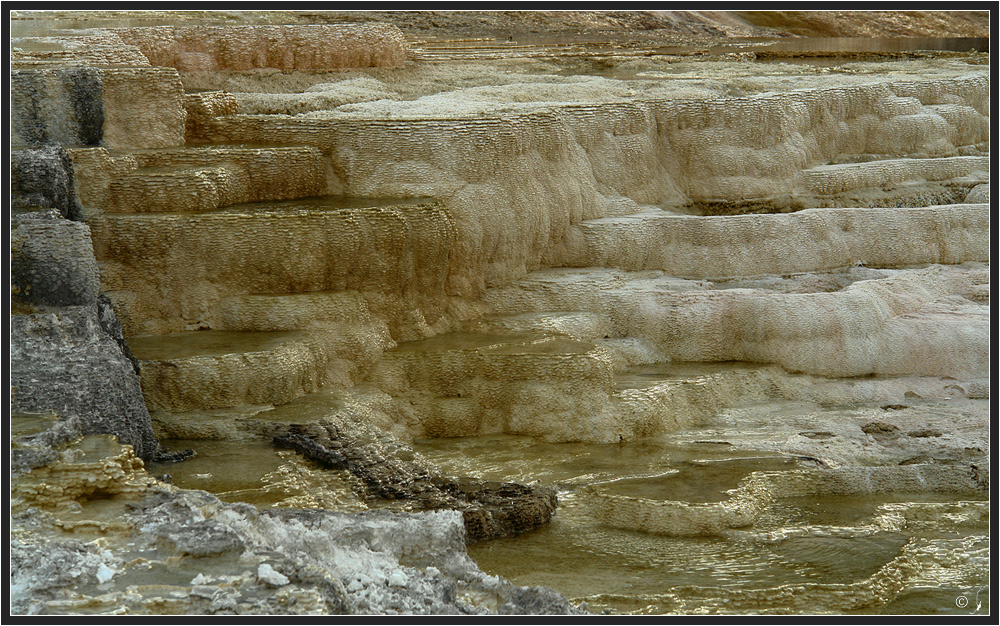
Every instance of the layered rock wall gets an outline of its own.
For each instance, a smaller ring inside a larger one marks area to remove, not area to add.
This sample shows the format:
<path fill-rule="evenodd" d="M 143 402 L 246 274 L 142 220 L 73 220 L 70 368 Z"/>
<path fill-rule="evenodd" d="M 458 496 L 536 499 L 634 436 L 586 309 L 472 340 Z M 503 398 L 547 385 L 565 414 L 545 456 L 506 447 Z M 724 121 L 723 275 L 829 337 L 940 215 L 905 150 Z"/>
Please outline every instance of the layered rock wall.
<path fill-rule="evenodd" d="M 352 25 L 291 25 L 140 27 L 115 29 L 115 33 L 128 44 L 136 46 L 153 65 L 172 67 L 183 71 L 242 70 L 257 68 L 274 68 L 282 70 L 333 69 L 400 65 L 406 60 L 406 48 L 402 33 L 397 27 L 386 24 L 369 23 Z"/>
<path fill-rule="evenodd" d="M 542 264 L 558 264 L 559 258 L 545 258 L 546 250 L 566 238 L 570 224 L 608 215 L 610 197 L 625 196 L 642 203 L 763 198 L 796 193 L 800 171 L 843 154 L 909 154 L 927 156 L 954 156 L 960 147 L 988 141 L 988 79 L 981 74 L 964 77 L 917 82 L 902 81 L 713 100 L 670 100 L 621 104 L 567 105 L 536 112 L 453 119 L 431 114 L 400 120 L 247 116 L 222 116 L 206 122 L 207 135 L 218 141 L 260 142 L 266 140 L 318 146 L 331 157 L 336 187 L 351 195 L 403 197 L 428 195 L 442 199 L 456 221 L 458 236 L 448 283 L 452 293 L 474 295 L 485 287 L 505 284 Z"/>
<path fill-rule="evenodd" d="M 959 270 L 937 267 L 881 279 L 855 282 L 842 291 L 810 293 L 778 293 L 755 289 L 706 289 L 697 284 L 666 290 L 663 277 L 593 271 L 547 280 L 542 276 L 487 295 L 495 311 L 512 314 L 540 310 L 585 310 L 608 317 L 612 335 L 648 338 L 667 359 L 683 361 L 750 361 L 776 363 L 788 369 L 829 376 L 908 375 L 982 377 L 989 370 L 988 311 L 976 305 L 980 298 L 977 287 L 989 280 L 984 269 Z"/>
<path fill-rule="evenodd" d="M 128 350 L 112 305 L 100 292 L 98 266 L 93 251 L 90 228 L 86 224 L 64 218 L 61 211 L 74 212 L 73 173 L 68 156 L 61 148 L 51 147 L 41 150 L 21 150 L 12 163 L 16 205 L 23 204 L 11 218 L 11 306 L 10 379 L 13 411 L 28 413 L 53 412 L 67 419 L 79 418 L 82 434 L 114 434 L 122 444 L 132 445 L 138 457 L 148 460 L 158 457 L 160 450 L 141 391 L 137 363 Z M 52 180 L 47 193 L 42 193 L 45 178 Z"/>
<path fill-rule="evenodd" d="M 832 376 L 957 374 L 981 377 L 986 359 L 979 345 L 985 325 L 937 324 L 960 308 L 948 286 L 909 307 L 898 290 L 788 296 L 732 290 L 694 294 L 562 281 L 551 298 L 531 282 L 510 286 L 538 268 L 599 266 L 714 280 L 837 270 L 858 265 L 892 268 L 918 264 L 987 261 L 988 206 L 975 204 L 894 209 L 811 209 L 787 215 L 707 217 L 674 215 L 642 203 L 740 202 L 801 194 L 824 197 L 863 187 L 890 187 L 939 180 L 968 188 L 987 177 L 988 159 L 978 156 L 988 138 L 988 78 L 978 74 L 928 81 L 893 81 L 738 98 L 530 104 L 498 110 L 486 101 L 421 98 L 386 116 L 371 102 L 320 115 L 238 115 L 239 103 L 221 93 L 187 99 L 198 123 L 185 132 L 211 143 L 284 144 L 301 148 L 208 147 L 116 155 L 97 149 L 74 150 L 74 160 L 85 173 L 80 195 L 92 226 L 104 285 L 122 311 L 127 334 L 155 334 L 202 329 L 276 332 L 310 329 L 337 345 L 333 350 L 307 349 L 310 364 L 291 378 L 307 380 L 289 394 L 239 395 L 217 406 L 197 397 L 192 380 L 227 380 L 231 388 L 251 390 L 248 379 L 271 380 L 282 368 L 185 367 L 188 384 L 165 383 L 164 409 L 183 410 L 261 401 L 285 402 L 325 381 L 316 368 L 333 367 L 326 381 L 357 383 L 362 375 L 394 394 L 430 397 L 412 401 L 411 418 L 427 434 L 507 432 L 608 441 L 617 431 L 654 432 L 658 426 L 602 427 L 633 411 L 611 401 L 613 373 L 625 363 L 646 363 L 655 358 L 778 363 L 792 370 Z M 591 311 L 610 320 L 607 346 L 550 342 L 551 356 L 530 348 L 488 348 L 480 360 L 430 347 L 433 368 L 413 368 L 404 351 L 380 354 L 397 343 L 454 330 L 464 318 L 480 315 L 482 298 L 498 312 Z M 320 322 L 319 294 L 360 296 L 347 325 L 337 330 Z M 365 199 L 354 206 L 301 198 L 325 193 Z M 575 419 L 582 396 L 601 408 L 586 424 Z M 272 297 L 266 318 L 244 307 L 259 297 Z M 430 383 L 448 369 L 465 371 L 443 386 Z M 542 414 L 561 415 L 568 428 L 555 428 Z M 853 318 L 851 312 L 871 307 L 877 314 Z M 949 358 L 921 358 L 943 350 Z M 850 158 L 855 163 L 819 165 Z M 368 331 L 375 341 L 358 341 Z"/>
<path fill-rule="evenodd" d="M 925 181 L 944 180 L 966 176 L 989 169 L 989 158 L 969 156 L 943 159 L 928 158 L 918 159 L 892 159 L 860 164 L 833 165 L 814 168 L 802 172 L 803 185 L 808 191 L 819 194 L 830 195 L 853 189 L 880 187 L 895 185 L 905 181 Z M 976 136 L 982 138 L 982 134 Z"/>
<path fill-rule="evenodd" d="M 73 158 L 87 174 L 78 184 L 80 197 L 89 214 L 111 213 L 175 213 L 210 210 L 236 204 L 322 195 L 326 190 L 326 164 L 319 149 L 304 147 L 274 148 L 226 148 L 212 149 L 178 149 L 120 155 L 110 153 L 104 149 L 70 149 Z"/>
<path fill-rule="evenodd" d="M 215 327 L 214 310 L 226 298 L 250 294 L 274 294 L 346 290 L 373 292 L 375 301 L 411 303 L 431 320 L 439 314 L 456 229 L 449 215 L 436 202 L 410 205 L 312 211 L 279 208 L 194 214 L 106 214 L 91 219 L 98 258 L 107 259 L 104 265 L 105 288 L 135 298 L 125 323 L 134 331 L 167 332 L 187 329 L 194 324 Z M 165 300 L 157 295 L 166 283 L 174 297 Z M 385 315 L 393 308 L 379 307 Z"/>
<path fill-rule="evenodd" d="M 17 37 L 11 39 L 11 58 L 12 64 L 22 68 L 39 68 L 47 66 L 118 67 L 150 67 L 149 61 L 136 46 L 128 45 L 116 33 L 104 31 L 67 36 Z"/>
<path fill-rule="evenodd" d="M 704 217 L 669 215 L 655 209 L 629 216 L 594 221 L 574 226 L 563 247 L 560 264 L 571 267 L 612 267 L 630 271 L 661 270 L 678 277 L 718 279 L 804 272 L 824 272 L 857 265 L 886 268 L 935 263 L 955 264 L 970 261 L 989 261 L 989 206 L 985 204 L 955 205 L 902 208 L 889 210 L 866 208 L 813 209 L 761 218 L 756 215 Z"/>

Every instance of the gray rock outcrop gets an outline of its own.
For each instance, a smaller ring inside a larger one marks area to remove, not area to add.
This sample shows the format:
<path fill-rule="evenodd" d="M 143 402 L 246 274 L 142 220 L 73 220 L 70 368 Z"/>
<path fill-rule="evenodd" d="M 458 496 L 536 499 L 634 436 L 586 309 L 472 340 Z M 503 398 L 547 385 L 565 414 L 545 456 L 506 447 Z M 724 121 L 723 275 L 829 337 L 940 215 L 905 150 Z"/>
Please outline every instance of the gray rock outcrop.
<path fill-rule="evenodd" d="M 128 351 L 117 317 L 108 299 L 100 294 L 99 274 L 88 225 L 68 218 L 79 213 L 69 159 L 62 147 L 48 146 L 41 149 L 17 151 L 12 161 L 12 197 L 16 212 L 11 218 L 11 286 L 10 383 L 12 391 L 11 411 L 25 413 L 55 412 L 64 418 L 78 418 L 81 434 L 114 434 L 121 443 L 133 446 L 140 459 L 151 460 L 160 456 L 160 447 L 152 427 L 140 387 L 137 362 Z"/>
<path fill-rule="evenodd" d="M 81 211 L 80 204 L 75 195 L 74 172 L 71 158 L 63 147 L 49 144 L 34 150 L 21 150 L 13 152 L 11 156 L 11 204 L 15 210 L 37 207 L 51 207 L 57 209 L 61 216 L 73 220 L 79 220 Z"/>
<path fill-rule="evenodd" d="M 99 306 L 96 300 L 89 305 L 67 306 L 51 311 L 13 315 L 11 322 L 11 385 L 13 389 L 12 410 L 26 413 L 55 412 L 65 417 L 81 417 L 83 434 L 114 434 L 122 444 L 132 445 L 141 458 L 149 460 L 158 456 L 159 448 L 141 392 L 134 366 L 115 339 L 101 324 Z M 105 318 L 114 314 L 105 307 Z"/>
<path fill-rule="evenodd" d="M 99 71 L 94 68 L 71 67 L 51 70 L 15 70 L 11 72 L 12 124 L 15 137 L 25 144 L 38 145 L 54 142 L 67 144 L 98 145 L 102 139 L 105 119 L 103 104 L 103 87 Z M 53 97 L 57 93 L 64 97 Z"/>

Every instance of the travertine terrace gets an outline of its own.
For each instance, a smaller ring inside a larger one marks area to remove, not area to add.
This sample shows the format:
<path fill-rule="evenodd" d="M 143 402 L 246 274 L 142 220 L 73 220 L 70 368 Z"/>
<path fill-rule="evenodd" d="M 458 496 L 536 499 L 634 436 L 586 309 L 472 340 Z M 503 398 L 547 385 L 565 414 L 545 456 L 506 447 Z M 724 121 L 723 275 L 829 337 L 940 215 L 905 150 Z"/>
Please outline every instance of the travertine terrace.
<path fill-rule="evenodd" d="M 411 459 L 413 439 L 513 435 L 553 444 L 619 444 L 667 437 L 683 443 L 713 437 L 737 450 L 765 451 L 797 462 L 787 470 L 751 473 L 719 503 L 649 500 L 592 484 L 573 493 L 579 509 L 607 526 L 672 537 L 749 532 L 775 501 L 811 494 L 933 493 L 942 498 L 982 498 L 988 488 L 990 335 L 990 74 L 986 52 L 860 53 L 800 65 L 760 47 L 723 47 L 727 37 L 763 34 L 745 15 L 680 16 L 672 39 L 537 32 L 474 38 L 421 29 L 425 15 L 379 21 L 361 14 L 228 16 L 147 14 L 72 30 L 35 27 L 11 40 L 11 139 L 23 212 L 12 232 L 16 332 L 62 327 L 100 297 L 110 329 L 140 373 L 145 409 L 134 412 L 162 439 L 265 444 L 287 435 L 326 459 L 345 442 L 378 442 L 367 458 Z M 172 527 L 143 536 L 136 521 L 111 543 L 159 542 L 163 564 L 170 554 L 202 554 L 184 542 L 208 541 L 205 571 L 174 582 L 184 601 L 114 576 L 138 568 L 124 557 L 86 549 L 106 597 L 66 582 L 44 588 L 35 569 L 18 580 L 19 611 L 104 611 L 116 603 L 134 612 L 409 612 L 577 610 L 547 589 L 526 590 L 483 575 L 461 552 L 461 516 L 445 511 L 400 517 L 385 550 L 337 568 L 334 556 L 267 561 L 268 550 L 300 550 L 295 526 L 342 528 L 344 513 L 295 513 L 208 501 L 155 481 L 142 468 L 160 453 L 146 432 L 146 452 L 83 437 L 106 455 L 97 490 L 110 501 L 163 489 L 177 499 Z M 56 520 L 65 501 L 87 502 L 83 462 L 39 451 L 12 493 L 19 515 L 34 505 Z M 32 375 L 31 346 L 13 359 L 13 406 L 22 415 L 73 413 L 67 404 L 46 403 L 46 378 Z M 39 162 L 70 178 L 71 201 L 61 208 L 33 178 Z M 868 599 L 829 605 L 829 611 L 882 605 L 907 588 L 892 571 Z M 775 422 L 763 416 L 769 403 L 808 407 Z M 21 446 L 71 446 L 73 428 Z M 243 549 L 256 577 L 224 563 Z M 458 597 L 434 587 L 442 575 L 461 581 Z M 382 528 L 393 515 L 370 512 L 363 523 Z M 816 417 L 830 406 L 851 408 L 850 417 Z M 78 432 L 91 438 L 122 434 L 111 427 Z M 169 505 L 161 494 L 136 519 Z M 744 597 L 733 610 L 766 610 Z M 37 487 L 46 481 L 66 485 L 58 494 Z"/>

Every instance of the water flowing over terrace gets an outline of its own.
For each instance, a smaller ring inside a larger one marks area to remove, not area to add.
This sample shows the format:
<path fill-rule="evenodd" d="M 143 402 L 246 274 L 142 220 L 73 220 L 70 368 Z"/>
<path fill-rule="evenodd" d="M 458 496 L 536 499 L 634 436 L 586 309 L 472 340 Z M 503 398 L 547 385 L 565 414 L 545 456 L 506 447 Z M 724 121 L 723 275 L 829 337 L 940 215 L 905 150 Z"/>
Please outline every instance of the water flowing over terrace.
<path fill-rule="evenodd" d="M 84 12 L 15 15 L 12 24 L 12 222 L 12 510 L 24 538 L 12 542 L 14 607 L 21 613 L 627 613 L 968 613 L 989 606 L 990 117 L 988 36 L 963 12 L 920 25 L 909 13 L 828 16 L 806 12 L 260 12 Z M 46 580 L 40 569 L 64 557 L 76 564 L 73 582 Z"/>

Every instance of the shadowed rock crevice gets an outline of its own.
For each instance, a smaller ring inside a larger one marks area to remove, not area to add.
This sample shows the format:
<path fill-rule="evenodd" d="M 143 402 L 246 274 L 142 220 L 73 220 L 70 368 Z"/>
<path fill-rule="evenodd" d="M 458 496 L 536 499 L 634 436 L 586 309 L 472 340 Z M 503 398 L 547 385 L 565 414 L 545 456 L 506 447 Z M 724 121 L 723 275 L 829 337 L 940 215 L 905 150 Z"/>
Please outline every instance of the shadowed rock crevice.
<path fill-rule="evenodd" d="M 87 145 L 99 145 L 103 137 L 104 115 L 103 103 L 104 99 L 103 86 L 99 72 L 94 68 L 73 68 L 62 75 L 64 87 L 69 94 L 79 128 L 80 143 Z"/>

